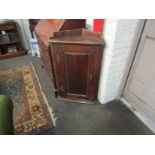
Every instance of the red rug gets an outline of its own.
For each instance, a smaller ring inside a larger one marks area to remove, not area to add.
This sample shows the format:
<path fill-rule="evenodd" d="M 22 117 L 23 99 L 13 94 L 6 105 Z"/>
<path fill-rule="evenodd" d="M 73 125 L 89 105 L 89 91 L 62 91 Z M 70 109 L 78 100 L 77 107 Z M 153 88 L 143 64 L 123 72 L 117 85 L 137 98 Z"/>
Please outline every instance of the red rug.
<path fill-rule="evenodd" d="M 53 115 L 51 107 L 50 108 L 48 104 L 45 96 L 42 91 L 39 81 L 34 69 L 33 65 L 29 65 L 20 67 L 12 69 L 5 70 L 1 70 L 0 73 L 0 94 L 4 94 L 5 95 L 10 96 L 13 101 L 14 107 L 14 133 L 17 134 L 40 134 L 46 130 L 54 126 L 55 124 Z"/>

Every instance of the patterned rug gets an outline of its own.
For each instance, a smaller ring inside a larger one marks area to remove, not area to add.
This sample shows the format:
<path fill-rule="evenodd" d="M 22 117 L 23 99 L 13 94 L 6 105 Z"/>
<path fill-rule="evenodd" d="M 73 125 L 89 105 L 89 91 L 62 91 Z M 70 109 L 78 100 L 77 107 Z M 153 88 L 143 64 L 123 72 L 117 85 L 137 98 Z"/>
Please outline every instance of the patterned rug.
<path fill-rule="evenodd" d="M 43 93 L 40 86 L 38 79 L 33 66 L 32 64 L 29 65 L 20 67 L 12 69 L 5 70 L 1 70 L 0 73 L 0 94 L 3 94 L 11 97 L 12 100 L 14 105 L 14 130 L 15 134 L 38 134 L 54 126 L 55 125 L 52 110 L 48 105 L 46 98 Z"/>

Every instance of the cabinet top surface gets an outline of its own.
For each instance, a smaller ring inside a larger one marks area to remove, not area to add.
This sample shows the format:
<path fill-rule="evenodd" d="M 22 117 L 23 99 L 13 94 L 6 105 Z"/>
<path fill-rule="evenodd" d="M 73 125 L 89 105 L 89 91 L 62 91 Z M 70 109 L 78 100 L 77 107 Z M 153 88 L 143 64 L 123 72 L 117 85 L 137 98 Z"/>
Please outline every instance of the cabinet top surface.
<path fill-rule="evenodd" d="M 101 35 L 102 34 L 98 33 L 85 29 L 78 29 L 74 30 L 69 30 L 57 32 L 54 33 L 54 36 L 49 39 L 49 43 L 65 43 L 72 44 L 70 43 L 77 44 L 94 44 L 103 45 L 105 43 L 103 39 L 102 40 Z"/>

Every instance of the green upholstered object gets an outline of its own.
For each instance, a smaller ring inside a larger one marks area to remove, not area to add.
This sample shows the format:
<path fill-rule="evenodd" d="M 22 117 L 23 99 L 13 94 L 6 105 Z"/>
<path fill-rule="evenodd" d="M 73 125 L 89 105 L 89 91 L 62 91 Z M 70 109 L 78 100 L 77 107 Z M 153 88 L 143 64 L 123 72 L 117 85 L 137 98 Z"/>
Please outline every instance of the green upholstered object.
<path fill-rule="evenodd" d="M 10 98 L 4 95 L 0 95 L 0 135 L 8 135 L 13 134 L 13 104 Z"/>

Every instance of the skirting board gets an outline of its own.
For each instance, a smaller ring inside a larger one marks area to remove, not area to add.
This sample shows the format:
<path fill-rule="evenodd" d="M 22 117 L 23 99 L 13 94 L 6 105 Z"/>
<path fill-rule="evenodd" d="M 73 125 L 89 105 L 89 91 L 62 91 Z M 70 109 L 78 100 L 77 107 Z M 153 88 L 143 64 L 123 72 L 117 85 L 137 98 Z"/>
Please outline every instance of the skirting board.
<path fill-rule="evenodd" d="M 132 105 L 133 104 L 131 104 L 126 100 L 123 98 L 121 98 L 122 103 L 130 109 L 143 123 L 154 133 L 155 133 L 155 122 L 151 121 L 153 120 L 149 118 L 150 117 L 145 116 L 139 111 L 136 110 Z"/>

